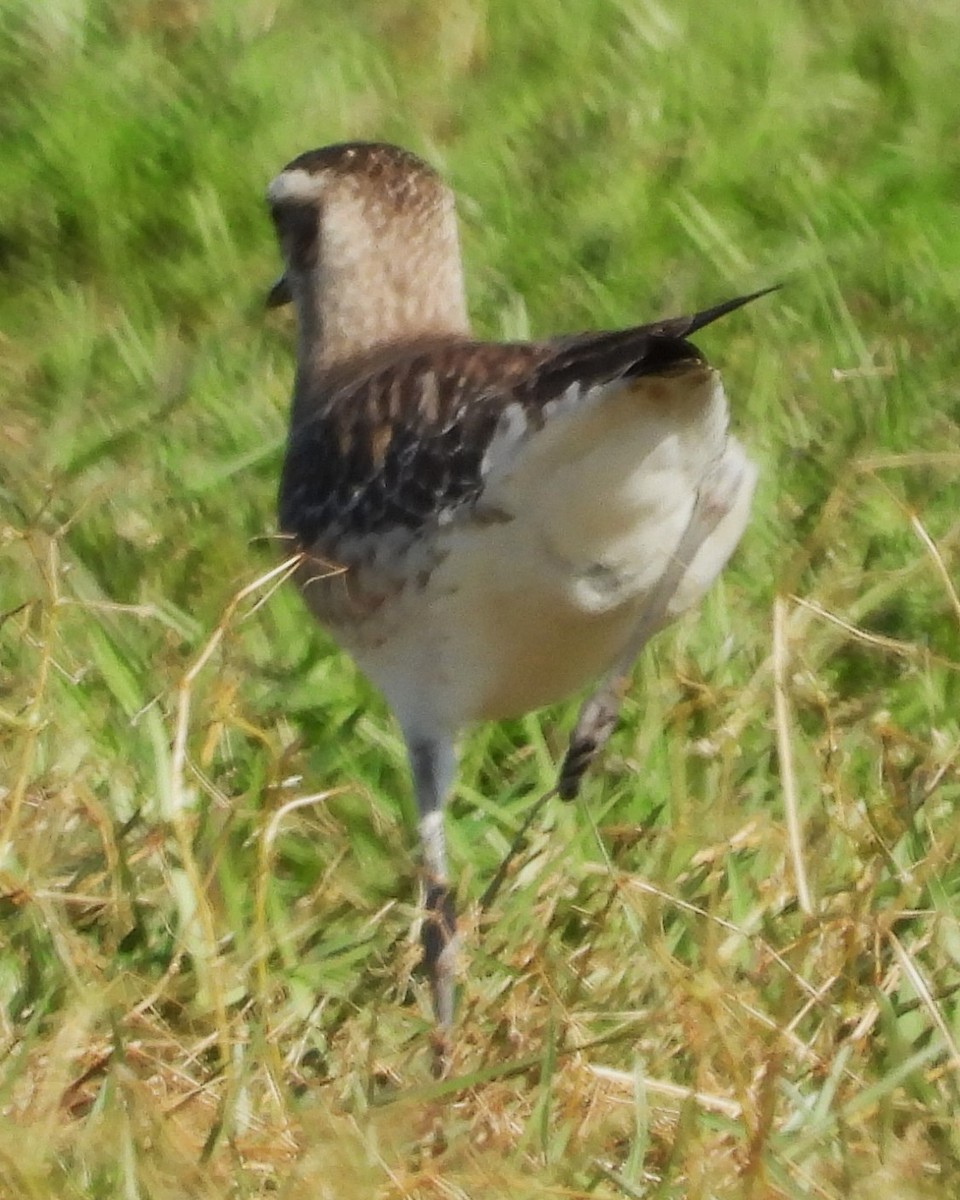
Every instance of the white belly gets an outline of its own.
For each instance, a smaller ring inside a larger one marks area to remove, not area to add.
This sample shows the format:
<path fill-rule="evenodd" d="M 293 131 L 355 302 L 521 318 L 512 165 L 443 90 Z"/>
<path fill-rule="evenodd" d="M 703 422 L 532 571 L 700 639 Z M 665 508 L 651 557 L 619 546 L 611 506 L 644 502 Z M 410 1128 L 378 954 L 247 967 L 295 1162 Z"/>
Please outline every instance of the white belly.
<path fill-rule="evenodd" d="M 637 380 L 556 415 L 493 466 L 475 519 L 455 523 L 437 535 L 443 558 L 421 586 L 407 587 L 360 627 L 334 629 L 370 679 L 380 687 L 404 728 L 457 728 L 469 721 L 517 715 L 570 695 L 609 668 L 628 645 L 650 590 L 660 579 L 683 534 L 706 471 L 724 457 L 743 469 L 730 507 L 690 563 L 668 607 L 667 621 L 697 602 L 727 561 L 745 528 L 755 475 L 739 444 L 727 437 L 727 404 L 717 374 L 703 366 L 682 376 Z"/>

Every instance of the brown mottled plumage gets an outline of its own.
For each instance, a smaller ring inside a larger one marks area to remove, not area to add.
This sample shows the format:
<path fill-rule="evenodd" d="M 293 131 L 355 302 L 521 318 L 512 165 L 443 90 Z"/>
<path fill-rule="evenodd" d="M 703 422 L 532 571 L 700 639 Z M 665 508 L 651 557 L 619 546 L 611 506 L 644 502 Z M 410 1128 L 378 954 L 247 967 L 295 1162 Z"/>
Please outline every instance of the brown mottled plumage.
<path fill-rule="evenodd" d="M 586 333 L 531 343 L 496 344 L 473 340 L 468 327 L 452 195 L 434 171 L 408 152 L 382 144 L 349 143 L 299 155 L 272 183 L 267 196 L 286 265 L 272 300 L 294 300 L 299 328 L 293 411 L 279 498 L 280 526 L 305 553 L 298 579 L 308 604 L 386 695 L 406 738 L 418 802 L 426 871 L 425 957 L 441 1032 L 453 1021 L 454 921 L 443 838 L 442 805 L 454 774 L 456 734 L 469 721 L 513 715 L 556 700 L 603 676 L 583 708 L 558 782 L 561 795 L 574 796 L 586 768 L 612 729 L 632 661 L 655 631 L 697 602 L 732 552 L 746 523 L 756 471 L 728 430 L 723 386 L 688 335 L 763 293 L 742 297 L 696 314 L 616 332 Z"/>

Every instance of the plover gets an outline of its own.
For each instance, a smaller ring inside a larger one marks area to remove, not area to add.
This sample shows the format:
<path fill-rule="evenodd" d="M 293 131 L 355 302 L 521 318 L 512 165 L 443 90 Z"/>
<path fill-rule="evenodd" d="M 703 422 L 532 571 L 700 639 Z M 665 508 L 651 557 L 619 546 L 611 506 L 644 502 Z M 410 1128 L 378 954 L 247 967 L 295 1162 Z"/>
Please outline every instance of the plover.
<path fill-rule="evenodd" d="M 467 314 L 453 195 L 436 172 L 412 153 L 388 144 L 354 142 L 303 152 L 270 183 L 267 197 L 285 265 L 270 302 L 295 304 L 298 332 L 291 424 L 279 494 L 279 526 L 303 555 L 296 576 L 308 606 L 385 696 L 405 739 L 417 802 L 425 881 L 422 944 L 437 1026 L 443 1032 L 454 1019 L 455 920 L 443 829 L 443 803 L 454 779 L 458 733 L 474 721 L 511 717 L 554 702 L 600 680 L 581 709 L 557 783 L 561 796 L 575 796 L 584 771 L 612 730 L 633 662 L 653 633 L 698 602 L 729 558 L 746 526 L 756 470 L 728 429 L 728 409 L 720 378 L 687 336 L 764 293 L 743 296 L 697 313 L 614 332 L 588 332 L 531 342 L 491 343 L 472 337 Z"/>

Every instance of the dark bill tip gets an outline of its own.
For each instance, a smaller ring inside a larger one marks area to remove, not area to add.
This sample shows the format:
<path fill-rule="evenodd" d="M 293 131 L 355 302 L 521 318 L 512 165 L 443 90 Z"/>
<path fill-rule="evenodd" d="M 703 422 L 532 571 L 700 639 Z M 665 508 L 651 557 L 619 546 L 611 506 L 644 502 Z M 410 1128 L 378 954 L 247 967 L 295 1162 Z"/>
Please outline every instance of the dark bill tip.
<path fill-rule="evenodd" d="M 266 303 L 266 308 L 274 308 L 282 306 L 292 302 L 292 294 L 289 283 L 285 275 L 281 275 L 272 286 L 267 296 Z"/>

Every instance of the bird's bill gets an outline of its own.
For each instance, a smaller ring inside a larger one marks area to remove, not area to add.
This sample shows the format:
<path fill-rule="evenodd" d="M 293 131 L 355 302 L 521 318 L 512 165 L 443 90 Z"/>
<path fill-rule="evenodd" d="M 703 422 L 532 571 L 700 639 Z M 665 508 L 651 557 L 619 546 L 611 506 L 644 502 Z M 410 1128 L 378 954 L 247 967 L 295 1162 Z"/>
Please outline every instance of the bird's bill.
<path fill-rule="evenodd" d="M 292 302 L 292 294 L 288 280 L 284 273 L 274 283 L 270 289 L 266 301 L 266 308 L 274 308 L 282 306 Z"/>

